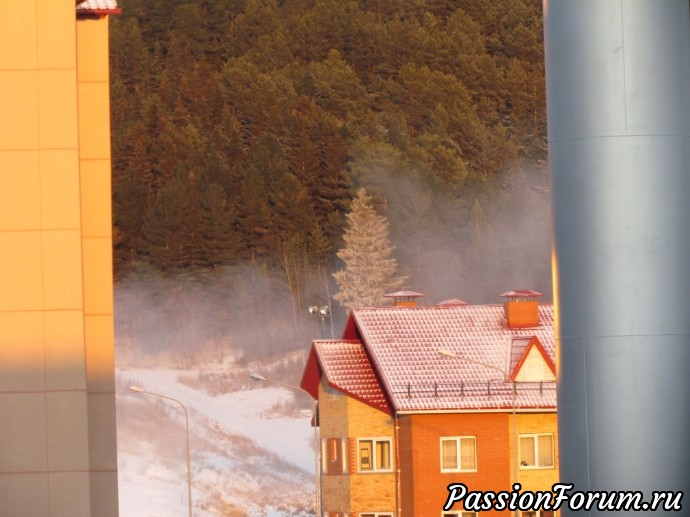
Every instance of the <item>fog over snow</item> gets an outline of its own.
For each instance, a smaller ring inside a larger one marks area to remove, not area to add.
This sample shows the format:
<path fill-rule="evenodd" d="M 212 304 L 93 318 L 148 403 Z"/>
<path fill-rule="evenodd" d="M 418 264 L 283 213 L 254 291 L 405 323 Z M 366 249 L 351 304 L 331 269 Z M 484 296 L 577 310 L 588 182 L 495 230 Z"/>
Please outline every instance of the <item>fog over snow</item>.
<path fill-rule="evenodd" d="M 162 517 L 188 515 L 184 417 L 182 409 L 176 403 L 150 395 L 132 392 L 127 388 L 131 385 L 179 400 L 189 411 L 190 441 L 194 515 L 200 517 L 224 515 L 233 516 L 304 516 L 314 514 L 314 430 L 308 417 L 300 416 L 298 411 L 275 410 L 293 399 L 293 391 L 268 385 L 254 389 L 213 395 L 189 385 L 188 380 L 199 376 L 199 372 L 164 368 L 148 369 L 129 368 L 117 371 L 118 449 L 120 515 L 124 517 Z M 309 402 L 304 397 L 297 400 L 307 409 Z"/>

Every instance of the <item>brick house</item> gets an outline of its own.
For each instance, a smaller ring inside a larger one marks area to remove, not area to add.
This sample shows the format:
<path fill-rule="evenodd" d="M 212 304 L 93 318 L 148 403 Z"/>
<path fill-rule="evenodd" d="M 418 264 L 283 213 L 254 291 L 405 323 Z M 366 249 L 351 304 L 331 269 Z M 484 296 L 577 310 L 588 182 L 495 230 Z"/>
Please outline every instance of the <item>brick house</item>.
<path fill-rule="evenodd" d="M 471 490 L 511 491 L 516 480 L 524 490 L 550 490 L 558 475 L 554 333 L 552 305 L 537 303 L 538 292 L 513 291 L 503 294 L 507 302 L 495 305 L 470 305 L 458 300 L 448 300 L 437 306 L 421 307 L 409 302 L 416 293 L 393 293 L 396 302 L 393 307 L 354 309 L 350 315 L 341 340 L 314 340 L 300 385 L 318 399 L 321 440 L 321 482 L 323 517 L 475 517 L 458 503 L 448 511 L 443 511 L 450 483 L 463 483 Z M 518 512 L 523 517 L 552 517 L 552 512 Z"/>

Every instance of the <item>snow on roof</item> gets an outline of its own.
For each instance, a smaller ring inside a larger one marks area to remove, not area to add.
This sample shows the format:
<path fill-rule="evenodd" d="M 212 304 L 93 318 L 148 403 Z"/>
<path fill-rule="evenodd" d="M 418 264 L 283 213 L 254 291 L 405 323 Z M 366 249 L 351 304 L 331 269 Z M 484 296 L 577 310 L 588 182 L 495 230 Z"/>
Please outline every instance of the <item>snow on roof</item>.
<path fill-rule="evenodd" d="M 95 14 L 99 15 L 106 14 L 118 14 L 121 12 L 116 0 L 85 0 L 77 3 L 76 6 L 77 13 L 86 14 Z"/>
<path fill-rule="evenodd" d="M 541 304 L 539 308 L 540 326 L 522 329 L 512 329 L 505 326 L 503 305 L 480 305 L 403 308 L 390 307 L 352 310 L 352 318 L 372 363 L 396 412 L 442 411 L 483 409 L 542 408 L 556 409 L 556 382 L 517 383 L 515 396 L 508 370 L 511 361 L 507 360 L 514 338 L 536 336 L 551 360 L 555 357 L 553 326 L 553 305 Z"/>
<path fill-rule="evenodd" d="M 365 403 L 386 412 L 390 412 L 385 395 L 361 343 L 329 341 L 331 342 L 322 341 L 315 344 L 319 359 L 329 385 L 344 392 Z"/>
<path fill-rule="evenodd" d="M 319 340 L 314 342 L 312 353 L 309 358 L 302 385 L 309 393 L 317 393 L 314 383 L 318 381 L 320 375 L 307 374 L 308 371 L 314 372 L 315 360 L 318 360 L 318 365 L 329 386 L 351 396 L 356 399 L 377 409 L 391 413 L 385 395 L 362 345 L 359 341 L 339 340 Z"/>

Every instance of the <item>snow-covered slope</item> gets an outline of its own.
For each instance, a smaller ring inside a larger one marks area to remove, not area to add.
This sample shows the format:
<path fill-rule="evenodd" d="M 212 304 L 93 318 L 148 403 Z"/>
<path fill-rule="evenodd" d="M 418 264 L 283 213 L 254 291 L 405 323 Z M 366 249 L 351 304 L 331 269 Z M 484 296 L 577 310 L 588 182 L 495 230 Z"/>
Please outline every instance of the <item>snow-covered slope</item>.
<path fill-rule="evenodd" d="M 127 369 L 118 371 L 118 453 L 120 512 L 121 517 L 162 517 L 187 515 L 186 439 L 184 414 L 178 404 L 151 395 L 134 393 L 126 388 L 131 385 L 178 400 L 188 409 L 189 416 L 191 463 L 194 515 L 198 517 L 225 516 L 306 516 L 314 513 L 314 432 L 308 417 L 300 417 L 299 413 L 277 416 L 273 410 L 293 398 L 292 391 L 276 387 L 239 391 L 214 396 L 180 381 L 194 372 L 168 369 Z"/>

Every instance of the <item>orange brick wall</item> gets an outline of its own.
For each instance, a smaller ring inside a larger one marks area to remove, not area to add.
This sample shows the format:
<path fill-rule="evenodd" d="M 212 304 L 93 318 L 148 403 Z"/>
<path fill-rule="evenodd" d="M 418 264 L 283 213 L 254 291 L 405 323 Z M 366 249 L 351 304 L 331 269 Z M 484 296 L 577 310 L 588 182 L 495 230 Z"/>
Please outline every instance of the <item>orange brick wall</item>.
<path fill-rule="evenodd" d="M 558 483 L 559 475 L 558 469 L 559 463 L 557 421 L 557 415 L 554 411 L 553 413 L 517 414 L 517 434 L 529 434 L 552 433 L 554 444 L 554 467 L 542 469 L 525 469 L 519 468 L 517 479 L 522 485 L 522 490 L 550 490 L 554 483 Z M 511 439 L 511 465 L 513 456 L 512 452 L 513 448 L 513 443 Z"/>
<path fill-rule="evenodd" d="M 395 456 L 394 424 L 391 416 L 385 413 L 353 399 L 348 397 L 348 435 L 352 438 L 350 452 L 351 512 L 355 515 L 359 512 L 367 511 L 378 512 L 394 512 L 396 504 L 396 476 L 397 462 Z M 393 464 L 393 473 L 358 473 L 357 439 L 365 437 L 388 437 L 393 438 L 392 448 Z"/>
<path fill-rule="evenodd" d="M 331 438 L 343 438 L 348 436 L 348 397 L 338 391 L 325 387 L 323 383 L 319 386 L 319 416 L 321 441 Z M 349 476 L 345 475 L 321 475 L 322 495 L 322 506 L 324 511 L 349 511 L 351 494 Z M 352 464 L 348 460 L 348 466 L 350 469 Z"/>
<path fill-rule="evenodd" d="M 510 490 L 509 449 L 509 413 L 470 413 L 466 414 L 431 414 L 400 416 L 401 455 L 405 460 L 402 467 L 404 473 L 401 477 L 402 507 L 402 516 L 427 517 L 439 517 L 448 495 L 447 486 L 452 483 L 463 483 L 471 490 Z M 442 473 L 440 466 L 440 437 L 472 436 L 476 438 L 477 472 Z M 456 506 L 453 510 L 463 510 Z"/>
<path fill-rule="evenodd" d="M 396 474 L 397 462 L 394 455 L 395 445 L 393 440 L 393 473 L 358 473 L 357 438 L 370 437 L 374 438 L 387 437 L 394 438 L 393 420 L 390 415 L 360 402 L 322 384 L 319 389 L 319 405 L 321 432 L 321 439 L 326 440 L 330 438 L 347 438 L 348 450 L 347 466 L 348 475 L 322 475 L 322 502 L 324 511 L 333 512 L 348 512 L 354 515 L 362 511 L 383 512 L 394 512 L 396 497 Z"/>
<path fill-rule="evenodd" d="M 414 461 L 412 433 L 412 416 L 403 416 L 398 418 L 398 450 L 400 474 L 400 509 L 402 515 L 408 516 L 412 515 L 410 510 L 413 506 L 414 491 L 412 489 L 418 477 L 412 468 L 410 468 Z"/>
<path fill-rule="evenodd" d="M 555 464 L 553 469 L 517 469 L 517 479 L 523 486 L 523 490 L 548 490 L 558 479 L 557 422 L 556 412 L 517 414 L 514 422 L 512 412 L 448 414 L 424 414 L 400 416 L 397 420 L 399 442 L 396 447 L 395 420 L 389 415 L 353 399 L 322 384 L 319 389 L 321 440 L 347 438 L 347 474 L 327 474 L 322 476 L 322 498 L 323 510 L 329 512 L 348 512 L 354 517 L 360 512 L 395 512 L 398 498 L 401 508 L 397 515 L 404 517 L 439 517 L 448 494 L 447 486 L 452 483 L 465 483 L 469 490 L 511 491 L 514 476 L 514 430 L 519 434 L 554 433 Z M 440 437 L 475 436 L 477 452 L 477 472 L 440 473 Z M 390 436 L 393 440 L 393 473 L 358 473 L 357 438 Z M 463 510 L 457 504 L 453 511 Z M 400 471 L 399 481 L 396 475 L 398 467 Z M 488 514 L 499 512 L 482 512 Z"/>

